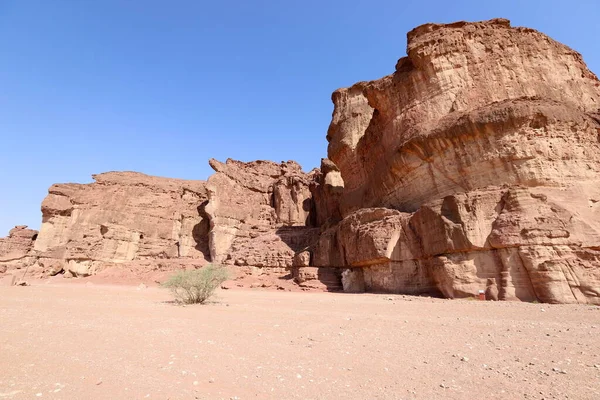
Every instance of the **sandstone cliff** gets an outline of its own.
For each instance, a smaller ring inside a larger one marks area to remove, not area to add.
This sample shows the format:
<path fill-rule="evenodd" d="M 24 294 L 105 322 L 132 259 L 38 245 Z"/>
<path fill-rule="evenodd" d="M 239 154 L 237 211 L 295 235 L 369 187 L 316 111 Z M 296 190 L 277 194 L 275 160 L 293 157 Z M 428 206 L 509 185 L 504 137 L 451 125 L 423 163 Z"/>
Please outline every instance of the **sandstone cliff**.
<path fill-rule="evenodd" d="M 345 187 L 339 203 L 343 221 L 323 234 L 314 249 L 317 265 L 353 266 L 353 279 L 363 280 L 367 290 L 407 293 L 438 293 L 448 297 L 472 296 L 493 285 L 500 299 L 538 300 L 548 302 L 600 302 L 600 215 L 597 204 L 600 194 L 599 120 L 600 82 L 586 67 L 578 53 L 540 33 L 526 28 L 512 28 L 506 19 L 486 22 L 420 26 L 408 34 L 407 57 L 400 59 L 393 74 L 376 81 L 360 83 L 332 94 L 335 108 L 328 134 L 328 157 L 338 166 Z"/>
<path fill-rule="evenodd" d="M 0 273 L 30 266 L 29 275 L 40 276 L 63 274 L 67 277 L 92 275 L 108 271 L 117 276 L 124 271 L 139 275 L 154 271 L 167 271 L 182 267 L 200 267 L 209 261 L 241 267 L 264 268 L 276 271 L 280 275 L 288 274 L 295 253 L 315 242 L 319 231 L 312 224 L 313 213 L 309 186 L 316 171 L 306 175 L 296 162 L 276 163 L 264 160 L 247 163 L 231 160 L 223 163 L 211 159 L 215 174 L 206 182 L 155 177 L 133 172 L 111 172 L 92 176 L 96 182 L 89 184 L 57 184 L 52 186 L 42 204 L 42 225 L 39 232 L 17 227 L 11 231 L 9 237 L 0 240 Z"/>
<path fill-rule="evenodd" d="M 211 261 L 241 266 L 290 268 L 296 252 L 309 245 L 316 237 L 318 229 L 313 228 L 311 195 L 309 187 L 316 170 L 309 174 L 303 173 L 300 166 L 294 162 L 276 163 L 268 161 L 258 161 L 247 163 L 232 160 L 222 163 L 211 159 L 210 164 L 216 172 L 207 181 L 209 201 L 205 209 L 211 225 L 209 237 Z"/>
<path fill-rule="evenodd" d="M 26 228 L 28 226 L 17 226 L 9 231 L 9 235 L 5 238 L 0 238 L 0 275 L 10 270 L 18 270 L 24 268 L 33 263 L 35 259 L 30 255 L 38 235 L 38 231 Z"/>
<path fill-rule="evenodd" d="M 117 264 L 125 267 L 139 263 L 151 268 L 160 260 L 182 258 L 203 261 L 208 253 L 208 244 L 206 238 L 208 223 L 199 210 L 203 201 L 207 200 L 205 182 L 154 177 L 132 172 L 110 172 L 92 176 L 96 182 L 89 184 L 57 184 L 52 186 L 42 204 L 42 225 L 34 247 L 35 254 L 39 259 L 40 267 L 56 272 L 62 269 L 68 273 L 77 276 L 86 276 Z"/>
<path fill-rule="evenodd" d="M 395 73 L 377 80 L 359 83 L 333 93 L 334 111 L 328 133 L 328 159 L 322 159 L 321 168 L 305 174 L 296 162 L 271 162 L 209 161 L 215 172 L 206 182 L 159 178 L 128 172 L 99 174 L 91 185 L 63 184 L 52 186 L 42 205 L 43 221 L 39 234 L 19 226 L 0 242 L 0 268 L 7 270 L 31 266 L 34 273 L 45 275 L 85 276 L 113 268 L 134 271 L 200 266 L 209 261 L 229 265 L 242 274 L 269 271 L 280 278 L 292 278 L 304 288 L 342 288 L 350 292 L 370 291 L 435 295 L 453 298 L 474 296 L 483 290 L 490 299 L 573 303 L 600 303 L 600 82 L 576 52 L 532 29 L 511 27 L 508 20 L 499 19 L 477 23 L 425 24 L 408 33 L 407 56 L 397 61 Z"/>

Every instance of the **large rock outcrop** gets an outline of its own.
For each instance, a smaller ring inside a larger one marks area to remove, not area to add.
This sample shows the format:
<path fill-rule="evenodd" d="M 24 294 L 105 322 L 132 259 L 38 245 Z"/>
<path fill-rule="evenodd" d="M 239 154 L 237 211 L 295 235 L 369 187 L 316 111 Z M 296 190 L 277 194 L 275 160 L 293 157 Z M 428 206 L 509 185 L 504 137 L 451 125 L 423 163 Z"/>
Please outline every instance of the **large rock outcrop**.
<path fill-rule="evenodd" d="M 596 159 L 593 150 L 587 148 L 588 141 L 597 142 L 596 124 L 589 114 L 599 112 L 600 84 L 595 75 L 588 70 L 578 53 L 538 32 L 525 28 L 511 28 L 508 20 L 493 20 L 486 22 L 443 25 L 427 24 L 408 33 L 408 56 L 399 60 L 394 74 L 373 82 L 362 82 L 333 94 L 334 110 L 333 119 L 328 131 L 329 157 L 340 169 L 345 184 L 344 207 L 346 211 L 372 206 L 383 206 L 414 211 L 423 203 L 433 198 L 490 185 L 556 185 L 573 178 L 595 179 L 596 167 L 593 162 L 590 170 L 581 167 Z"/>
<path fill-rule="evenodd" d="M 408 56 L 399 60 L 394 74 L 375 81 L 362 82 L 332 94 L 335 108 L 328 132 L 328 156 L 338 167 L 345 186 L 339 202 L 343 221 L 323 234 L 313 251 L 316 264 L 361 268 L 366 289 L 407 293 L 437 293 L 449 297 L 471 296 L 494 285 L 500 299 L 600 303 L 600 214 L 597 204 L 600 197 L 600 122 L 600 81 L 589 71 L 578 53 L 532 29 L 511 27 L 507 19 L 476 23 L 426 24 L 408 33 Z"/>
<path fill-rule="evenodd" d="M 68 273 L 79 276 L 86 276 L 116 264 L 127 265 L 144 261 L 152 265 L 155 261 L 182 258 L 204 261 L 208 252 L 207 232 L 209 223 L 202 214 L 202 203 L 207 199 L 205 182 L 154 177 L 132 172 L 110 172 L 92 176 L 96 182 L 89 184 L 57 184 L 52 186 L 42 204 L 42 225 L 34 247 L 35 253 L 42 266 L 60 264 Z"/>
<path fill-rule="evenodd" d="M 88 275 L 112 267 L 132 270 L 202 265 L 208 261 L 229 265 L 240 271 L 270 271 L 295 280 L 301 287 L 436 295 L 453 298 L 474 296 L 483 290 L 490 299 L 566 303 L 575 302 L 600 304 L 600 82 L 575 51 L 532 29 L 511 27 L 508 20 L 500 19 L 476 23 L 426 24 L 408 33 L 407 56 L 397 61 L 395 73 L 378 80 L 359 83 L 333 93 L 334 111 L 328 133 L 328 158 L 322 160 L 321 167 L 305 174 L 297 163 L 210 161 L 215 173 L 205 182 L 150 177 L 142 174 L 113 172 L 94 176 L 96 183 L 53 185 L 42 205 L 43 221 L 39 234 L 19 226 L 0 242 L 0 267 L 5 269 L 29 266 L 42 274 Z"/>
<path fill-rule="evenodd" d="M 208 179 L 207 185 L 209 201 L 206 207 L 206 211 L 211 227 L 209 237 L 211 259 L 215 262 L 242 266 L 290 268 L 295 253 L 308 246 L 317 239 L 318 229 L 314 228 L 313 205 L 311 198 L 310 186 L 317 171 L 307 174 L 302 171 L 300 165 L 292 161 L 279 164 L 268 161 L 258 161 L 247 163 L 231 160 L 223 163 L 210 159 L 210 165 L 217 172 Z"/>
<path fill-rule="evenodd" d="M 36 260 L 30 255 L 38 235 L 38 231 L 26 228 L 28 226 L 20 225 L 10 230 L 8 236 L 4 238 L 0 238 L 0 274 L 13 270 L 21 269 L 30 265 Z"/>
<path fill-rule="evenodd" d="M 11 231 L 8 238 L 0 239 L 0 273 L 30 265 L 30 275 L 44 276 L 62 273 L 69 277 L 93 275 L 107 270 L 115 276 L 122 270 L 138 275 L 154 271 L 166 271 L 182 267 L 199 267 L 210 261 L 217 263 L 234 265 L 244 272 L 256 267 L 274 271 L 280 276 L 288 274 L 295 254 L 315 242 L 318 234 L 313 222 L 314 212 L 310 189 L 318 170 L 306 175 L 296 162 L 275 163 L 268 161 L 243 162 L 232 160 L 223 163 L 211 159 L 215 174 L 206 182 L 155 177 L 133 172 L 111 172 L 92 176 L 96 182 L 89 184 L 57 184 L 52 186 L 42 204 L 42 225 L 39 232 L 17 227 Z"/>

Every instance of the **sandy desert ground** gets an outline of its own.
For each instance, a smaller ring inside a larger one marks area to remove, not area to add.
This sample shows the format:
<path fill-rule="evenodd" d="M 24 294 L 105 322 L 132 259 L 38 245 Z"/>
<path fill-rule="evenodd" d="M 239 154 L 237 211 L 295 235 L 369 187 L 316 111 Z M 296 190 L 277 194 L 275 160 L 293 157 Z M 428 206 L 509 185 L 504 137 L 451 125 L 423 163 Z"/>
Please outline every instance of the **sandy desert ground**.
<path fill-rule="evenodd" d="M 220 290 L 214 302 L 203 306 L 178 306 L 170 303 L 170 294 L 162 289 L 90 284 L 50 284 L 21 287 L 0 287 L 0 399 L 412 399 L 600 399 L 600 307 L 579 305 L 557 305 L 447 300 L 391 295 L 310 293 L 252 290 Z"/>

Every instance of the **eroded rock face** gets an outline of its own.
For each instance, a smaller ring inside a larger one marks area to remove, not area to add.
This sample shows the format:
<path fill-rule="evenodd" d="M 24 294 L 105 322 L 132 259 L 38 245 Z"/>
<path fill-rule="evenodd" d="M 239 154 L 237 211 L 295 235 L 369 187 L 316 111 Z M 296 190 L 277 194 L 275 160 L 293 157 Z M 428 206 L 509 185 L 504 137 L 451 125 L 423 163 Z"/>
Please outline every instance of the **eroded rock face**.
<path fill-rule="evenodd" d="M 38 231 L 26 228 L 28 226 L 20 225 L 10 230 L 8 236 L 4 238 L 0 238 L 0 274 L 23 268 L 32 263 L 33 259 L 30 254 L 38 235 Z"/>
<path fill-rule="evenodd" d="M 206 210 L 211 226 L 209 237 L 211 258 L 214 262 L 246 266 L 271 267 L 291 267 L 295 253 L 312 244 L 319 230 L 313 227 L 313 217 L 314 211 L 309 188 L 316 172 L 305 174 L 297 163 L 290 161 L 279 164 L 268 161 L 243 162 L 232 160 L 222 163 L 211 159 L 210 164 L 216 172 L 207 181 L 209 200 Z"/>
<path fill-rule="evenodd" d="M 144 260 L 154 260 L 184 258 L 205 261 L 208 253 L 208 221 L 202 213 L 202 205 L 207 199 L 205 182 L 162 178 L 131 172 L 111 172 L 92 176 L 96 182 L 89 184 L 57 184 L 52 186 L 42 204 L 43 221 L 34 249 L 41 265 L 47 268 L 57 268 L 55 264 L 62 263 L 63 269 L 76 276 L 87 276 L 114 264 L 126 264 Z"/>
<path fill-rule="evenodd" d="M 336 223 L 341 220 L 340 200 L 344 190 L 344 182 L 338 167 L 330 160 L 322 158 L 320 170 L 315 170 L 313 180 L 310 186 L 315 215 L 313 219 L 317 226 L 328 226 Z"/>
<path fill-rule="evenodd" d="M 39 235 L 20 227 L 0 242 L 0 270 L 34 264 L 41 273 L 85 276 L 106 268 L 148 270 L 201 265 L 208 261 L 235 266 L 244 273 L 289 275 L 302 287 L 356 292 L 367 291 L 436 295 L 451 298 L 475 296 L 482 290 L 488 299 L 600 304 L 600 85 L 578 53 L 532 29 L 511 27 L 506 19 L 485 22 L 423 25 L 408 33 L 407 57 L 400 59 L 393 74 L 372 82 L 362 82 L 333 93 L 334 112 L 328 132 L 328 158 L 322 160 L 321 168 L 305 174 L 296 162 L 271 162 L 209 161 L 215 172 L 206 182 L 158 178 L 135 173 L 108 173 L 95 176 L 95 183 L 53 185 L 42 205 L 43 223 Z"/>
<path fill-rule="evenodd" d="M 540 33 L 526 28 L 512 28 L 506 19 L 486 22 L 420 26 L 408 34 L 408 56 L 398 61 L 394 74 L 376 81 L 362 82 L 333 94 L 334 114 L 328 133 L 328 156 L 338 167 L 345 185 L 339 201 L 343 221 L 323 234 L 314 249 L 315 265 L 331 264 L 364 268 L 365 289 L 409 293 L 437 293 L 447 297 L 473 296 L 483 289 L 500 299 L 540 300 L 546 302 L 600 302 L 600 265 L 597 252 L 600 247 L 600 216 L 597 204 L 600 193 L 600 155 L 599 136 L 600 80 L 588 69 L 578 53 Z"/>
<path fill-rule="evenodd" d="M 482 23 L 461 23 L 446 25 L 423 25 L 408 34 L 408 56 L 399 61 L 394 74 L 376 81 L 359 83 L 348 89 L 341 89 L 332 94 L 335 108 L 328 134 L 330 159 L 339 167 L 345 183 L 344 208 L 346 212 L 365 207 L 382 206 L 414 211 L 423 203 L 433 198 L 488 185 L 519 184 L 530 186 L 563 182 L 574 177 L 593 179 L 597 171 L 580 168 L 595 158 L 593 148 L 585 152 L 587 143 L 597 144 L 596 125 L 586 113 L 598 112 L 600 96 L 600 82 L 587 68 L 578 53 L 538 32 L 524 28 L 511 28 L 507 20 L 495 20 Z"/>
<path fill-rule="evenodd" d="M 58 184 L 52 186 L 42 204 L 43 223 L 39 233 L 19 227 L 11 231 L 9 238 L 0 240 L 0 258 L 5 262 L 20 260 L 18 265 L 33 266 L 30 274 L 46 276 L 63 273 L 68 277 L 84 277 L 108 270 L 110 275 L 117 277 L 126 270 L 135 275 L 184 267 L 198 267 L 209 261 L 241 267 L 251 271 L 266 268 L 283 275 L 288 274 L 295 255 L 315 242 L 319 231 L 314 225 L 315 213 L 310 190 L 315 181 L 318 169 L 306 175 L 296 162 L 275 163 L 267 161 L 243 162 L 228 159 L 226 163 L 210 160 L 215 173 L 207 182 L 160 178 L 132 172 L 113 172 L 96 175 L 92 184 Z"/>

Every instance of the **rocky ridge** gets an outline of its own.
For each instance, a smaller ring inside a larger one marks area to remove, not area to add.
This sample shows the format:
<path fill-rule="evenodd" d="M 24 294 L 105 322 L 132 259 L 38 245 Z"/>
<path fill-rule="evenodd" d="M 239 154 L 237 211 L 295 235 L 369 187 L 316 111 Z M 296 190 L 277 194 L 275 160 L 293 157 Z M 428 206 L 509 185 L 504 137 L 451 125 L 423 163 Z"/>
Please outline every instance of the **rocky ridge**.
<path fill-rule="evenodd" d="M 19 227 L 12 229 L 8 238 L 0 240 L 0 273 L 15 273 L 28 266 L 29 276 L 47 276 L 84 277 L 99 274 L 119 277 L 124 270 L 137 275 L 153 277 L 158 273 L 180 268 L 198 268 L 210 261 L 235 266 L 237 270 L 247 274 L 275 274 L 279 276 L 288 274 L 295 254 L 315 241 L 319 231 L 311 221 L 312 202 L 309 186 L 316 171 L 306 174 L 296 162 L 273 163 L 269 161 L 241 162 L 229 159 L 225 163 L 209 160 L 215 172 L 207 182 L 155 177 L 133 172 L 110 172 L 93 176 L 95 182 L 90 184 L 57 184 L 52 186 L 42 204 L 42 225 L 39 232 Z"/>
<path fill-rule="evenodd" d="M 113 268 L 168 270 L 182 266 L 198 267 L 209 261 L 231 265 L 233 270 L 295 279 L 303 287 L 434 295 L 453 298 L 476 296 L 483 289 L 489 299 L 600 304 L 600 178 L 600 81 L 585 65 L 580 54 L 532 29 L 511 27 L 508 20 L 498 19 L 485 22 L 423 25 L 408 33 L 407 56 L 397 61 L 395 73 L 378 80 L 360 83 L 333 92 L 334 111 L 328 133 L 328 155 L 319 168 L 305 174 L 297 163 L 209 161 L 215 172 L 206 182 L 150 177 L 142 174 L 113 172 L 94 176 L 95 183 L 85 185 L 65 184 L 52 186 L 42 205 L 43 222 L 38 236 L 21 228 L 0 242 L 0 263 L 8 270 L 30 265 L 40 275 L 63 273 L 80 277 Z"/>

